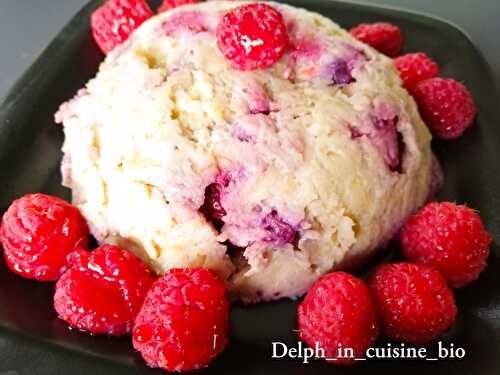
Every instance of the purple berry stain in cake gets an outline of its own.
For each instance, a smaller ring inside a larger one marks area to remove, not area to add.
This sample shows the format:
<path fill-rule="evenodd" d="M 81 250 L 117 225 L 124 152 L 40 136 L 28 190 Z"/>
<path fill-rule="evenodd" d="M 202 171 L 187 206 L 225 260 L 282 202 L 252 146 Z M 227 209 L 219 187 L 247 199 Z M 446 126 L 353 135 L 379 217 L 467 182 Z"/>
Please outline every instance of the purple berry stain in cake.
<path fill-rule="evenodd" d="M 355 81 L 351 74 L 349 66 L 346 60 L 342 59 L 338 59 L 330 63 L 327 67 L 327 74 L 331 82 L 331 85 L 337 85 L 348 84 Z"/>
<path fill-rule="evenodd" d="M 364 51 L 345 43 L 340 43 L 338 46 L 342 48 L 341 57 L 336 57 L 329 63 L 326 66 L 323 70 L 323 76 L 328 80 L 330 85 L 344 85 L 357 81 L 353 76 L 353 70 L 360 68 L 368 59 Z"/>
<path fill-rule="evenodd" d="M 262 240 L 281 246 L 293 242 L 295 238 L 297 233 L 295 229 L 281 218 L 276 210 L 272 210 L 270 213 L 265 216 L 262 221 L 262 225 L 266 232 L 267 232 L 267 236 Z"/>

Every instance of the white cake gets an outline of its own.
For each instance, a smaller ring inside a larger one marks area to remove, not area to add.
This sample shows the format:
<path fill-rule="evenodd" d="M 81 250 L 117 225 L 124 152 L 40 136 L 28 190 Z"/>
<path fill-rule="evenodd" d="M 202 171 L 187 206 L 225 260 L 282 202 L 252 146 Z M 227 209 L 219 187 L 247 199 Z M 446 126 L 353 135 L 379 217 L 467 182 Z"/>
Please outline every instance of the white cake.
<path fill-rule="evenodd" d="M 242 3 L 215 1 L 181 7 L 153 17 L 132 34 L 131 38 L 108 55 L 95 78 L 58 112 L 55 119 L 64 125 L 63 183 L 72 189 L 74 203 L 81 209 L 98 241 L 115 243 L 136 252 L 159 273 L 173 267 L 207 267 L 213 269 L 225 280 L 233 296 L 247 303 L 302 295 L 320 275 L 367 257 L 391 239 L 405 219 L 427 200 L 431 187 L 431 138 L 410 95 L 403 89 L 392 60 L 361 43 L 330 20 L 312 12 L 273 2 L 286 21 L 291 45 L 283 58 L 268 70 L 236 71 L 218 50 L 215 30 L 223 14 Z"/>

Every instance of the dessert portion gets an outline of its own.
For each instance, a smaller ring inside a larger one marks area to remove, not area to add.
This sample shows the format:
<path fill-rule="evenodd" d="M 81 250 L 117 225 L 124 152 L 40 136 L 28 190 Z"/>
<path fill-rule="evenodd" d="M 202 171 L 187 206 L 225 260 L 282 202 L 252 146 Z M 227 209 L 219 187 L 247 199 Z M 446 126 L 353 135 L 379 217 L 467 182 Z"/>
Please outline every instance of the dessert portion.
<path fill-rule="evenodd" d="M 392 60 L 362 43 L 328 19 L 317 14 L 279 3 L 224 17 L 243 2 L 213 1 L 180 7 L 157 15 L 144 22 L 127 41 L 109 52 L 97 75 L 72 100 L 62 105 L 55 119 L 64 125 L 63 184 L 73 190 L 73 201 L 87 220 L 92 233 L 100 243 L 113 243 L 131 250 L 161 274 L 172 267 L 201 267 L 213 269 L 227 284 L 234 298 L 249 302 L 301 296 L 318 277 L 335 268 L 342 268 L 363 260 L 390 240 L 408 217 L 427 200 L 431 191 L 431 137 L 420 117 L 416 105 L 403 86 Z M 247 19 L 261 15 L 265 19 L 256 30 L 274 30 L 270 40 L 240 39 L 230 23 L 240 22 L 240 30 L 257 27 Z M 258 53 L 259 43 L 277 43 L 272 53 Z M 232 43 L 236 40 L 245 51 L 257 51 L 243 60 Z"/>

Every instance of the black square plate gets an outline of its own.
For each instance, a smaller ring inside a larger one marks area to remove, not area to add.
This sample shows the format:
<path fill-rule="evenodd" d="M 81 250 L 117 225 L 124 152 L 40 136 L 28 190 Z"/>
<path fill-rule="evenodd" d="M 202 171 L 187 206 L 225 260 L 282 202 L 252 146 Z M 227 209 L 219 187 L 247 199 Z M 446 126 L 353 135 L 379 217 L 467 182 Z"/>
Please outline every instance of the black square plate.
<path fill-rule="evenodd" d="M 497 243 L 500 237 L 500 180 L 498 151 L 500 147 L 500 97 L 487 64 L 464 33 L 449 23 L 427 16 L 391 9 L 321 0 L 292 0 L 288 3 L 316 11 L 331 18 L 345 28 L 361 22 L 388 21 L 400 25 L 404 32 L 406 51 L 425 51 L 440 64 L 442 75 L 461 80 L 471 90 L 479 108 L 477 126 L 469 130 L 460 140 L 452 142 L 434 142 L 434 148 L 445 169 L 446 185 L 438 198 L 467 204 L 478 209 Z M 368 373 L 413 374 L 446 372 L 454 374 L 500 374 L 500 254 L 498 246 L 494 242 L 487 269 L 476 283 L 456 293 L 459 315 L 454 328 L 443 339 L 446 344 L 464 348 L 467 354 L 463 360 L 444 360 L 433 362 L 422 360 L 370 360 L 353 367 L 336 367 L 320 361 L 305 365 L 298 360 L 271 359 L 271 341 L 282 341 L 295 346 L 298 341 L 294 332 L 296 302 L 282 301 L 245 308 L 236 305 L 232 313 L 231 345 L 207 370 L 199 372 L 210 374 L 364 374 Z M 70 192 L 60 186 L 59 166 L 61 155 L 62 131 L 53 121 L 53 114 L 61 103 L 69 98 L 94 75 L 102 58 L 89 34 L 89 15 L 100 2 L 93 1 L 80 11 L 11 90 L 0 107 L 0 207 L 2 212 L 14 198 L 29 192 L 40 191 L 69 198 Z M 161 371 L 147 369 L 140 357 L 132 350 L 129 338 L 117 339 L 91 336 L 68 330 L 65 324 L 57 319 L 52 304 L 53 285 L 33 282 L 13 275 L 0 260 L 0 371 L 16 370 L 7 374 L 153 374 Z M 430 346 L 429 351 L 435 351 L 437 346 Z M 391 246 L 397 254 L 397 245 Z"/>

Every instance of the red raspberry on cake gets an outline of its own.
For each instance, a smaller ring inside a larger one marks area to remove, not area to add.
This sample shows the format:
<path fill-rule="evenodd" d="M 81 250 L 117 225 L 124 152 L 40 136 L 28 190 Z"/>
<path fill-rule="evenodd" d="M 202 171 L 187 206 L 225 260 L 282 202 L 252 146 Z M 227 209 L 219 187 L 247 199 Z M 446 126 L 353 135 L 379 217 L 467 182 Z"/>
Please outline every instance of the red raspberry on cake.
<path fill-rule="evenodd" d="M 157 11 L 159 13 L 167 11 L 186 4 L 192 4 L 197 3 L 200 1 L 198 0 L 164 0 L 162 4 L 160 6 Z"/>
<path fill-rule="evenodd" d="M 492 238 L 491 234 L 486 231 L 479 215 L 472 209 L 465 206 L 446 202 L 439 203 L 433 202 L 421 209 L 416 215 L 409 219 L 403 228 L 400 237 L 404 255 L 408 259 L 415 262 L 422 263 L 437 269 L 441 272 L 451 286 L 457 288 L 462 287 L 477 279 L 486 266 L 486 260 L 489 254 L 489 248 Z"/>
<path fill-rule="evenodd" d="M 56 197 L 38 193 L 39 194 L 28 194 L 14 201 L 5 213 L 0 226 L 0 241 L 3 246 L 6 263 L 13 272 L 27 278 L 42 281 L 56 281 L 65 270 L 68 264 L 68 255 L 76 248 L 87 248 L 89 232 L 86 222 L 78 209 L 61 199 Z"/>
<path fill-rule="evenodd" d="M 229 302 L 226 297 L 225 285 L 209 270 L 198 268 L 191 269 L 171 269 L 153 284 L 135 321 L 133 333 L 133 347 L 140 352 L 147 364 L 151 367 L 157 367 L 170 371 L 188 371 L 205 367 L 227 346 L 227 337 L 229 313 Z"/>
<path fill-rule="evenodd" d="M 312 348 L 318 346 L 324 349 L 326 358 L 330 359 L 329 363 L 344 364 L 354 363 L 354 358 L 344 358 L 338 357 L 338 350 L 339 346 L 352 349 L 356 358 L 363 358 L 366 351 L 377 339 L 379 327 L 379 317 L 376 305 L 369 289 L 362 280 L 344 272 L 333 272 L 319 279 L 311 288 L 298 309 L 299 337 Z"/>
<path fill-rule="evenodd" d="M 455 139 L 462 135 L 466 129 L 472 126 L 476 113 L 476 107 L 472 97 L 468 90 L 459 82 L 452 79 L 438 78 L 430 78 L 417 83 L 412 90 L 412 94 L 418 104 L 419 110 L 424 120 L 431 131 L 436 137 L 443 139 Z"/>
<path fill-rule="evenodd" d="M 141 25 L 145 21 L 154 15 L 146 0 L 109 0 L 91 14 L 91 27 L 93 36 L 100 49 L 106 54 L 128 39 L 131 33 Z"/>
<path fill-rule="evenodd" d="M 452 290 L 448 287 L 444 278 L 438 271 L 424 265 L 403 262 L 399 263 L 381 265 L 376 269 L 370 279 L 369 284 L 380 310 L 384 332 L 389 338 L 394 340 L 419 345 L 429 343 L 447 331 L 455 320 L 457 311 Z"/>
<path fill-rule="evenodd" d="M 394 62 L 401 78 L 404 86 L 407 90 L 411 90 L 417 83 L 423 80 L 435 77 L 439 74 L 439 66 L 424 53 L 419 52 L 417 53 L 411 53 L 395 58 Z"/>
<path fill-rule="evenodd" d="M 366 44 L 367 44 L 380 52 L 390 57 L 395 57 L 399 55 L 401 51 L 403 43 L 403 36 L 399 27 L 390 23 L 385 22 L 369 23 L 365 23 L 358 25 L 350 30 L 351 34 L 357 39 Z"/>
<path fill-rule="evenodd" d="M 134 320 L 140 309 L 147 292 L 155 279 L 151 271 L 133 254 L 119 247 L 112 245 L 104 245 L 91 252 L 78 251 L 71 255 L 73 266 L 65 272 L 57 283 L 54 298 L 54 306 L 59 318 L 67 322 L 71 327 L 94 334 L 106 334 L 114 336 L 124 335 L 131 332 Z"/>
<path fill-rule="evenodd" d="M 280 12 L 272 6 L 262 3 L 253 3 L 237 7 L 225 14 L 217 29 L 217 38 L 219 50 L 232 64 L 235 69 L 246 70 L 262 69 L 272 66 L 285 54 L 288 43 L 288 34 L 284 20 Z"/>

